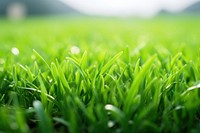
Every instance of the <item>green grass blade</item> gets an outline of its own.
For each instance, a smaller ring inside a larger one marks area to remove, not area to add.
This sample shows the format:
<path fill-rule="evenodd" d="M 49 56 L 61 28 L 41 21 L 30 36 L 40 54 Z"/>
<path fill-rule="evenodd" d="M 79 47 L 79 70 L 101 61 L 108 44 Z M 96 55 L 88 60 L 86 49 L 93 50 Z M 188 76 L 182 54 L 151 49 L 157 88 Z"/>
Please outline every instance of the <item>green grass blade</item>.
<path fill-rule="evenodd" d="M 134 79 L 133 83 L 132 83 L 130 88 L 127 93 L 127 95 L 125 99 L 125 103 L 124 110 L 127 112 L 129 112 L 133 105 L 132 104 L 133 99 L 136 97 L 137 93 L 139 90 L 140 89 L 139 86 L 141 83 L 143 79 L 144 76 L 145 78 L 145 75 L 149 70 L 150 69 L 152 64 L 156 57 L 155 55 L 151 57 L 142 67 L 140 71 L 136 77 Z"/>
<path fill-rule="evenodd" d="M 49 133 L 53 132 L 52 125 L 52 123 L 48 115 L 46 114 L 40 101 L 34 101 L 33 104 L 37 117 L 37 118 L 39 121 L 39 131 L 42 133 L 48 132 Z"/>
<path fill-rule="evenodd" d="M 104 65 L 101 69 L 100 73 L 101 75 L 110 68 L 111 65 L 123 54 L 123 51 L 122 51 L 117 54 Z"/>
<path fill-rule="evenodd" d="M 49 65 L 45 60 L 37 51 L 33 49 L 33 51 L 40 60 L 44 62 L 49 69 L 50 71 L 50 66 Z"/>
<path fill-rule="evenodd" d="M 55 117 L 54 116 L 53 120 L 62 124 L 66 126 L 67 127 L 71 126 L 70 125 L 69 122 L 68 122 L 61 118 Z"/>

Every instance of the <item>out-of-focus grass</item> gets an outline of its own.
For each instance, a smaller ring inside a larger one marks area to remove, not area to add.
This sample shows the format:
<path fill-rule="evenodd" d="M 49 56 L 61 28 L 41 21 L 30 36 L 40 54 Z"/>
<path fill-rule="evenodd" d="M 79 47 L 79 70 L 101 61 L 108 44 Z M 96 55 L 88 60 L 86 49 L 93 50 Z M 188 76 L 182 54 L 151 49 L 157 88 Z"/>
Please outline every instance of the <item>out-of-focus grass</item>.
<path fill-rule="evenodd" d="M 31 18 L 24 21 L 16 22 L 12 22 L 5 20 L 0 20 L 0 118 L 4 121 L 0 121 L 0 131 L 11 132 L 15 131 L 20 132 L 42 132 L 46 131 L 51 132 L 144 132 L 198 132 L 200 129 L 199 119 L 200 107 L 199 87 L 200 81 L 200 30 L 200 19 L 196 18 L 157 18 L 148 20 L 128 19 L 101 19 L 73 18 L 65 19 L 57 18 L 53 19 Z"/>

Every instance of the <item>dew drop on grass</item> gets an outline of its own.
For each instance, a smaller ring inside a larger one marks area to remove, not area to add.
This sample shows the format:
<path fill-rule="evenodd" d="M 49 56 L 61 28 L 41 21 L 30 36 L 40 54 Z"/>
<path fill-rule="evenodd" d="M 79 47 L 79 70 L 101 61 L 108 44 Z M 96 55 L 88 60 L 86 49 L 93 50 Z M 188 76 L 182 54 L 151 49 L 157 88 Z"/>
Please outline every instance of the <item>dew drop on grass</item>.
<path fill-rule="evenodd" d="M 28 109 L 33 109 L 33 107 L 29 107 Z"/>
<path fill-rule="evenodd" d="M 53 81 L 53 79 L 50 79 L 49 82 L 52 83 Z"/>
<path fill-rule="evenodd" d="M 105 109 L 108 110 L 113 110 L 114 107 L 112 106 L 114 105 L 108 104 L 106 106 L 105 104 Z"/>
<path fill-rule="evenodd" d="M 79 54 L 80 52 L 80 48 L 76 46 L 72 46 L 71 49 L 71 53 L 74 54 Z"/>
<path fill-rule="evenodd" d="M 11 50 L 12 53 L 17 56 L 18 54 L 19 56 L 19 49 L 15 47 L 14 46 Z"/>
<path fill-rule="evenodd" d="M 111 128 L 116 124 L 112 121 L 108 121 L 108 124 L 107 124 L 109 128 Z"/>

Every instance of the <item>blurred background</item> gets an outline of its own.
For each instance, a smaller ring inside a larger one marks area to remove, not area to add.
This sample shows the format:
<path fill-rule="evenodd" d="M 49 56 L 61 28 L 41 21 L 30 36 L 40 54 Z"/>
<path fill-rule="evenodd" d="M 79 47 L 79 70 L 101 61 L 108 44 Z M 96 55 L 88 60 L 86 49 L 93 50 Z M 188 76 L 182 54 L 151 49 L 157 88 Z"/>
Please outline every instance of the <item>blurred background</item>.
<path fill-rule="evenodd" d="M 28 16 L 48 15 L 59 16 L 94 16 L 126 17 L 131 17 L 150 18 L 154 16 L 161 15 L 178 15 L 187 14 L 192 15 L 200 13 L 200 0 L 0 0 L 0 16 L 8 18 L 12 20 L 18 20 L 24 18 Z"/>
<path fill-rule="evenodd" d="M 102 51 L 115 52 L 121 51 L 125 46 L 129 46 L 132 49 L 142 49 L 143 47 L 150 46 L 154 47 L 156 45 L 161 46 L 164 44 L 168 44 L 168 49 L 181 49 L 180 45 L 184 49 L 185 44 L 188 44 L 198 46 L 200 36 L 199 32 L 200 12 L 200 0 L 0 0 L 0 58 L 7 58 L 8 54 L 6 53 L 10 53 L 17 57 L 16 60 L 27 60 L 26 54 L 31 56 L 32 48 L 41 53 L 44 58 L 52 58 L 52 60 L 56 57 L 59 59 L 64 59 L 67 53 L 71 53 L 70 50 L 76 48 L 80 49 L 80 53 L 84 51 L 92 51 L 97 53 Z M 52 57 L 47 56 L 52 54 Z"/>

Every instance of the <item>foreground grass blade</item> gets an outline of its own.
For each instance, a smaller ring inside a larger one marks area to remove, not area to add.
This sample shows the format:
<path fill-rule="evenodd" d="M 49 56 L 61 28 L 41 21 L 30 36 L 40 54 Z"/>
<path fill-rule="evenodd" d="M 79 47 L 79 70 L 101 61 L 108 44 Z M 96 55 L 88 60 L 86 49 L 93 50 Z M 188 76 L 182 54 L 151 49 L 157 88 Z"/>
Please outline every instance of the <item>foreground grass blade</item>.
<path fill-rule="evenodd" d="M 48 115 L 46 114 L 40 101 L 34 101 L 33 104 L 37 117 L 37 118 L 39 121 L 39 131 L 42 133 L 48 132 L 49 133 L 53 132 L 52 125 L 52 123 Z"/>
<path fill-rule="evenodd" d="M 131 86 L 127 93 L 127 97 L 125 99 L 125 103 L 124 110 L 127 112 L 129 112 L 133 105 L 132 104 L 133 100 L 136 96 L 138 91 L 139 91 L 140 87 L 139 86 L 141 83 L 143 79 L 144 76 L 145 78 L 145 75 L 151 67 L 152 64 L 156 57 L 156 55 L 155 55 L 151 57 L 143 66 L 140 71 L 135 78 L 132 84 L 131 85 Z"/>
<path fill-rule="evenodd" d="M 39 59 L 43 61 L 47 66 L 49 69 L 50 71 L 50 66 L 49 65 L 41 55 L 34 49 L 33 50 L 33 51 Z"/>

